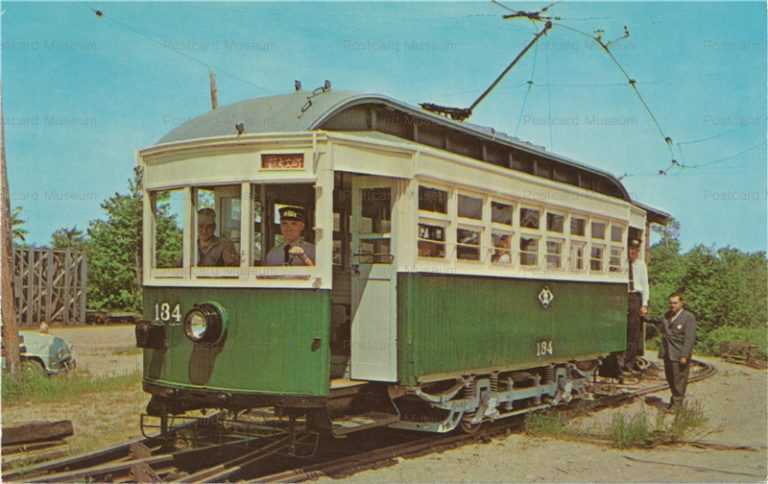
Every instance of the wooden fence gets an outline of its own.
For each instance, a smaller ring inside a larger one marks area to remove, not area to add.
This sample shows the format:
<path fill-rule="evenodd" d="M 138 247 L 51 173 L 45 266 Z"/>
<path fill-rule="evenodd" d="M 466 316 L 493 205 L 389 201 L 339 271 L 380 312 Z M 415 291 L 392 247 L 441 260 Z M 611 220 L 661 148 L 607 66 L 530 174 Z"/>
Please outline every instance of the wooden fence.
<path fill-rule="evenodd" d="M 56 322 L 67 324 L 84 323 L 86 318 L 87 268 L 87 258 L 83 252 L 74 250 L 57 250 L 42 248 L 14 248 L 14 292 L 16 304 L 17 320 L 20 326 L 38 325 L 41 321 Z"/>

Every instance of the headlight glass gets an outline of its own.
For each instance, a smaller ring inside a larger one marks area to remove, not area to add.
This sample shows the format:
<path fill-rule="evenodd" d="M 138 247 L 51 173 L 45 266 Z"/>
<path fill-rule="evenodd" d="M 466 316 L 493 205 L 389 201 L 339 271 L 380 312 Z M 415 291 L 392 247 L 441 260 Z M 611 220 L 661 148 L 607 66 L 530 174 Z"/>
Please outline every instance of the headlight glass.
<path fill-rule="evenodd" d="M 185 326 L 187 336 L 194 341 L 201 341 L 203 338 L 208 327 L 208 323 L 203 312 L 197 309 L 193 309 L 186 317 Z"/>
<path fill-rule="evenodd" d="M 223 310 L 215 303 L 195 304 L 185 317 L 184 322 L 185 333 L 189 339 L 196 343 L 207 344 L 215 344 L 221 341 L 224 335 L 225 329 L 225 324 L 223 314 Z"/>

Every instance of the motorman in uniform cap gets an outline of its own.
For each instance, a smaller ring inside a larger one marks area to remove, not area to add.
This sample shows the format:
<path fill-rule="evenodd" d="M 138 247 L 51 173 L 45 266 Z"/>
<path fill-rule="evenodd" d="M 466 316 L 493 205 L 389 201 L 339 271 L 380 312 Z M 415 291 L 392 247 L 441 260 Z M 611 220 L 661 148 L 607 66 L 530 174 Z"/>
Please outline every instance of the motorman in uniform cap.
<path fill-rule="evenodd" d="M 204 208 L 199 210 L 197 214 L 198 236 L 198 253 L 197 266 L 237 266 L 241 263 L 239 255 L 231 241 L 217 237 L 215 234 L 216 224 L 216 214 L 214 210 L 210 208 Z"/>
<path fill-rule="evenodd" d="M 284 242 L 272 248 L 266 256 L 265 265 L 275 266 L 280 265 L 303 266 L 313 266 L 315 258 L 315 246 L 301 238 L 305 227 L 305 210 L 301 207 L 290 206 L 279 208 L 281 232 L 284 238 Z"/>

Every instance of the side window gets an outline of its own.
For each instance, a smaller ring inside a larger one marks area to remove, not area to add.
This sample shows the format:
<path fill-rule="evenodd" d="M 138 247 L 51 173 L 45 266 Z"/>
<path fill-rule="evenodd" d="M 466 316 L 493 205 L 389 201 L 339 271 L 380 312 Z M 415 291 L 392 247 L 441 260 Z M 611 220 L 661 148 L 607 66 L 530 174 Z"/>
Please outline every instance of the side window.
<path fill-rule="evenodd" d="M 592 245 L 590 259 L 590 270 L 594 272 L 602 272 L 603 270 L 604 247 L 599 245 Z"/>
<path fill-rule="evenodd" d="M 595 221 L 591 221 L 591 237 L 594 239 L 605 240 L 606 236 L 606 223 Z"/>
<path fill-rule="evenodd" d="M 562 239 L 548 239 L 546 242 L 546 265 L 548 270 L 558 270 L 562 269 L 562 253 L 564 242 Z"/>
<path fill-rule="evenodd" d="M 483 201 L 481 198 L 477 198 L 460 194 L 458 196 L 458 216 L 460 217 L 478 220 L 482 220 L 482 211 Z"/>
<path fill-rule="evenodd" d="M 446 244 L 445 227 L 440 225 L 424 223 L 419 223 L 418 230 L 418 253 L 419 257 L 445 258 L 446 254 Z"/>
<path fill-rule="evenodd" d="M 540 226 L 540 211 L 536 209 L 528 208 L 520 208 L 520 226 L 525 228 L 538 229 Z"/>
<path fill-rule="evenodd" d="M 513 216 L 514 208 L 512 205 L 506 204 L 500 202 L 492 201 L 491 204 L 491 215 L 493 223 L 501 224 L 511 226 L 513 225 Z"/>
<path fill-rule="evenodd" d="M 547 227 L 547 231 L 559 233 L 564 233 L 565 216 L 549 212 L 548 212 L 546 216 Z"/>
<path fill-rule="evenodd" d="M 171 190 L 167 191 L 159 191 L 150 193 L 153 216 L 154 240 L 154 268 L 181 268 L 183 263 L 184 222 L 186 214 L 185 190 Z"/>
<path fill-rule="evenodd" d="M 493 250 L 493 254 L 490 261 L 494 264 L 505 265 L 512 265 L 512 252 L 511 247 L 512 239 L 512 235 L 513 234 L 495 231 L 492 234 Z"/>
<path fill-rule="evenodd" d="M 612 246 L 610 249 L 609 266 L 609 272 L 619 272 L 621 271 L 623 251 L 621 247 Z"/>
<path fill-rule="evenodd" d="M 571 235 L 576 236 L 584 237 L 586 234 L 586 220 L 583 218 L 572 216 L 571 219 Z"/>
<path fill-rule="evenodd" d="M 584 271 L 585 267 L 585 252 L 586 244 L 582 242 L 571 242 L 571 246 L 570 269 L 573 271 L 580 272 Z"/>
<path fill-rule="evenodd" d="M 538 238 L 521 236 L 519 249 L 520 265 L 524 267 L 536 267 L 538 264 L 538 250 L 539 242 Z"/>
<path fill-rule="evenodd" d="M 481 234 L 481 230 L 475 229 L 463 228 L 459 227 L 457 230 L 457 258 L 461 260 L 469 260 L 480 261 Z"/>
<path fill-rule="evenodd" d="M 447 214 L 448 191 L 423 186 L 419 186 L 418 192 L 419 194 L 419 210 Z"/>

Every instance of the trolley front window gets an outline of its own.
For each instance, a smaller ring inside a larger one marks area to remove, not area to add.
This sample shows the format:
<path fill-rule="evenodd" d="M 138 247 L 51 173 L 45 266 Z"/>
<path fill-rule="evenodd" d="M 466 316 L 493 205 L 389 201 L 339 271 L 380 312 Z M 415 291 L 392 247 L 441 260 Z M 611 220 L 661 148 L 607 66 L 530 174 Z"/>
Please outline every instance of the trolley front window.
<path fill-rule="evenodd" d="M 194 189 L 195 247 L 193 258 L 195 266 L 206 267 L 240 266 L 241 233 L 241 185 L 229 185 L 206 188 L 198 188 Z"/>
<path fill-rule="evenodd" d="M 251 186 L 252 200 L 252 212 L 251 217 L 252 228 L 251 266 L 307 266 L 316 264 L 314 224 L 315 200 L 315 192 L 313 184 L 255 184 Z"/>
<path fill-rule="evenodd" d="M 186 199 L 184 190 L 173 190 L 153 192 L 150 196 L 153 216 L 153 227 L 154 267 L 159 269 L 176 268 L 181 268 L 183 264 L 184 223 L 186 211 Z"/>

